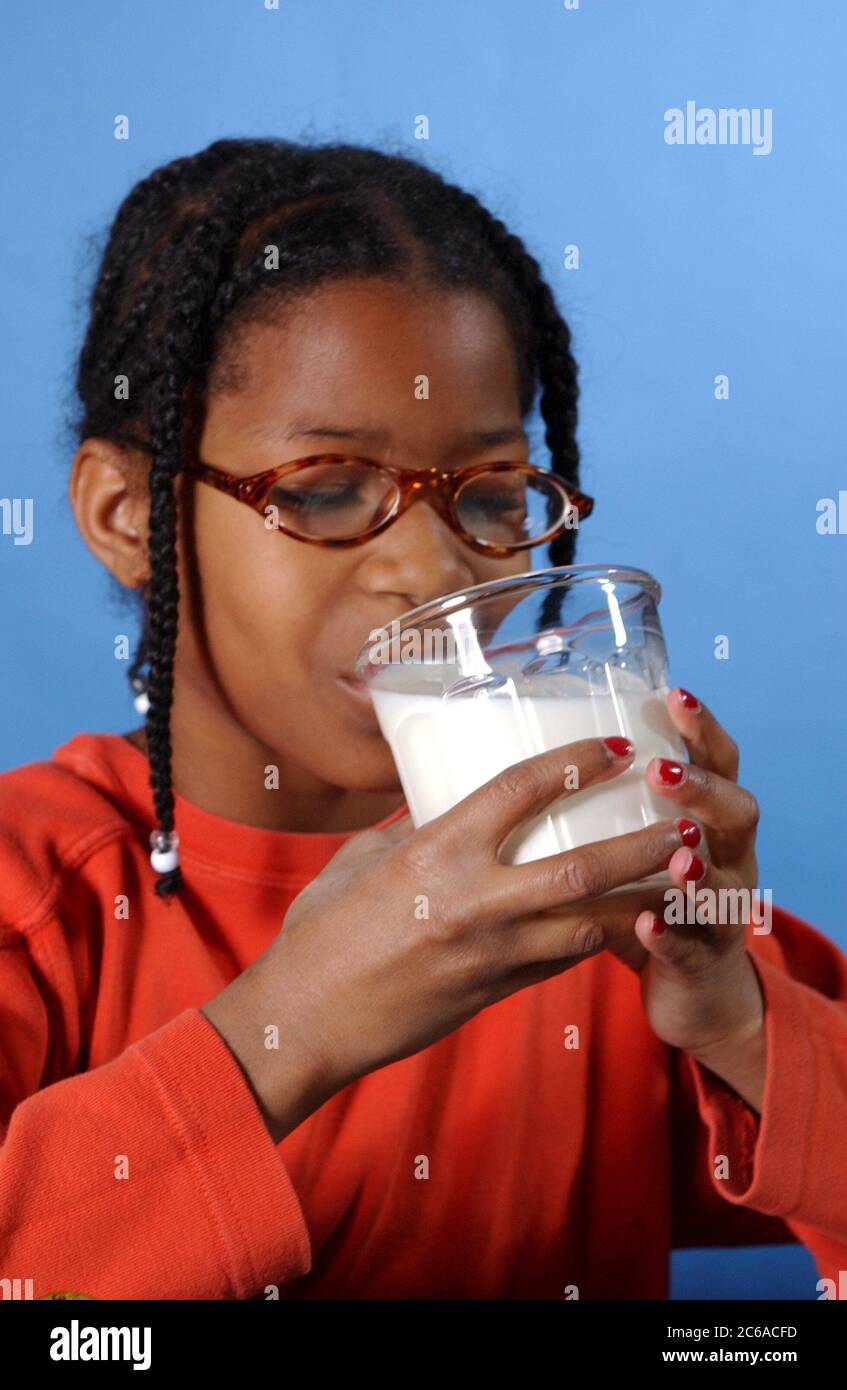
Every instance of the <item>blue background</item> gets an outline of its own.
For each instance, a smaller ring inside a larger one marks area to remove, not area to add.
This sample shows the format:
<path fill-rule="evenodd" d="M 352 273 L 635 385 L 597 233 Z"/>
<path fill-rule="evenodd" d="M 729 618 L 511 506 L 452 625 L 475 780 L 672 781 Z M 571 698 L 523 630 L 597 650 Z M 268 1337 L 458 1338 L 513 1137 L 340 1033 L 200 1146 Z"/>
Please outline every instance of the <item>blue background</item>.
<path fill-rule="evenodd" d="M 42 758 L 78 731 L 122 731 L 137 724 L 113 637 L 136 630 L 76 532 L 64 492 L 73 450 L 63 429 L 93 263 L 89 241 L 102 235 L 129 187 L 156 165 L 224 136 L 261 135 L 347 139 L 417 154 L 482 197 L 538 256 L 572 328 L 582 372 L 583 485 L 599 502 L 580 538 L 579 560 L 636 564 L 660 578 L 673 678 L 705 698 L 742 747 L 741 780 L 761 801 L 760 880 L 776 900 L 846 946 L 847 857 L 843 852 L 845 535 L 818 535 L 816 502 L 847 487 L 845 459 L 845 201 L 842 68 L 847 11 L 833 0 L 710 0 L 582 0 L 574 12 L 557 0 L 282 0 L 276 12 L 257 0 L 43 0 L 33 7 L 20 2 L 4 14 L 3 153 L 6 184 L 18 192 L 2 229 L 3 369 L 0 379 L 4 441 L 0 495 L 34 498 L 35 540 L 25 547 L 0 534 L 4 678 L 0 684 L 0 768 Z M 798 1247 L 774 1251 L 686 1253 L 674 1257 L 675 1296 L 815 1297 L 812 1257 Z M 663 113 L 692 99 L 700 106 L 773 108 L 773 151 L 761 157 L 749 146 L 667 146 Z M 563 269 L 564 246 L 580 246 L 580 270 Z M 730 375 L 730 399 L 713 398 L 716 374 Z M 114 140 L 114 117 L 129 115 L 130 140 Z M 715 635 L 730 637 L 730 660 L 714 659 Z M 431 120 L 428 142 L 413 139 L 416 115 Z"/>

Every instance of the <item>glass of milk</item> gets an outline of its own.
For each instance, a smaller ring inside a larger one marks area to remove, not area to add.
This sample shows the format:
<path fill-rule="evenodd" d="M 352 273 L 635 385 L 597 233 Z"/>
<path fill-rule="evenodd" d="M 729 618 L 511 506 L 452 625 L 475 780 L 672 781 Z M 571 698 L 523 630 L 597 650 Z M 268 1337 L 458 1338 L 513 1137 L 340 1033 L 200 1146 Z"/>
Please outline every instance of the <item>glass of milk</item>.
<path fill-rule="evenodd" d="M 653 756 L 687 761 L 686 749 L 667 712 L 667 655 L 657 609 L 662 589 L 647 572 L 624 566 L 576 565 L 529 572 L 451 593 L 415 609 L 374 632 L 358 655 L 355 672 L 369 687 L 380 728 L 391 749 L 415 828 L 441 815 L 508 766 L 546 750 L 585 738 L 625 735 L 637 752 L 631 768 L 611 781 L 562 796 L 534 818 L 519 825 L 502 844 L 498 857 L 504 864 L 521 864 L 687 813 L 675 803 L 652 792 L 643 773 Z M 639 886 L 669 886 L 670 877 L 664 871 L 641 880 Z M 709 858 L 703 840 L 697 852 Z"/>

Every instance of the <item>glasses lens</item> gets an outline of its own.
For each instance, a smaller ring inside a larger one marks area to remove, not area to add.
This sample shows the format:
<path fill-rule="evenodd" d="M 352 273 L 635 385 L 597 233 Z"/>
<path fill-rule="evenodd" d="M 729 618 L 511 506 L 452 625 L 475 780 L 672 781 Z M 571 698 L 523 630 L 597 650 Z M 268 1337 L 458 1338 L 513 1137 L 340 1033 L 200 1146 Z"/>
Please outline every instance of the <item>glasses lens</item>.
<path fill-rule="evenodd" d="M 517 545 L 542 539 L 562 522 L 570 505 L 566 495 L 554 481 L 517 470 L 501 469 L 487 473 L 477 474 L 461 487 L 455 503 L 457 515 L 464 529 L 480 540 L 499 545 Z"/>
<path fill-rule="evenodd" d="M 391 509 L 397 494 L 396 486 L 388 476 L 353 459 L 314 462 L 277 481 L 268 495 L 267 504 L 276 507 L 279 524 L 297 534 L 324 539 L 351 539 L 366 533 L 377 525 Z"/>

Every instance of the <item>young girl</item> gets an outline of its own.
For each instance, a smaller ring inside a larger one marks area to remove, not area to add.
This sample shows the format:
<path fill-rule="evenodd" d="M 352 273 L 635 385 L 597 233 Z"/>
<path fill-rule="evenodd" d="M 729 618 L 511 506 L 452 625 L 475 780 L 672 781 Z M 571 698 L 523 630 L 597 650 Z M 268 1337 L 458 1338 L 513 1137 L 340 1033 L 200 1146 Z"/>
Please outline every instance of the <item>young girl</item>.
<path fill-rule="evenodd" d="M 737 746 L 698 699 L 677 688 L 667 700 L 692 765 L 655 761 L 647 774 L 669 809 L 661 824 L 516 868 L 496 857 L 508 831 L 562 795 L 564 768 L 576 764 L 582 788 L 630 767 L 634 750 L 616 731 L 517 763 L 422 830 L 412 829 L 390 752 L 352 670 L 372 630 L 437 595 L 573 557 L 574 531 L 562 521 L 494 553 L 450 495 L 450 472 L 465 465 L 529 460 L 525 425 L 538 390 L 554 487 L 566 506 L 578 483 L 577 385 L 568 332 L 534 258 L 475 198 L 413 161 L 354 146 L 303 147 L 280 140 L 223 140 L 151 173 L 120 206 L 102 259 L 77 378 L 82 408 L 70 488 L 75 517 L 88 548 L 143 601 L 143 640 L 130 674 L 145 726 L 125 735 L 79 733 L 48 759 L 0 775 L 0 1114 L 0 1276 L 33 1280 L 34 1297 L 70 1291 L 100 1298 L 666 1298 L 671 1246 L 803 1241 L 828 1279 L 847 1267 L 847 958 L 812 927 L 777 909 L 770 934 L 735 925 L 667 926 L 656 915 L 661 893 L 602 894 L 666 867 L 677 886 L 754 887 L 756 802 L 737 782 Z M 436 482 L 395 512 L 397 468 Z M 712 859 L 695 853 L 704 830 Z"/>

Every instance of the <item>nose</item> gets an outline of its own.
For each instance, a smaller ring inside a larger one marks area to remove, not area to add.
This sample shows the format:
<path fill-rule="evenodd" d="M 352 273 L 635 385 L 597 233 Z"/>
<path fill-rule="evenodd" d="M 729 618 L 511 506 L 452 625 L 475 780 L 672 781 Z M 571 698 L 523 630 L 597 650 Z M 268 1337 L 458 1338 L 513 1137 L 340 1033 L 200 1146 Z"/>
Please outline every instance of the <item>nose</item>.
<path fill-rule="evenodd" d="M 444 514 L 444 503 L 433 489 L 426 487 L 420 490 L 404 513 L 383 532 L 362 548 L 361 583 L 372 593 L 390 593 L 402 595 L 410 609 L 439 596 L 475 582 L 472 550 L 452 528 Z"/>

